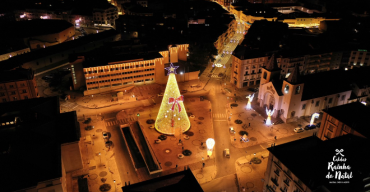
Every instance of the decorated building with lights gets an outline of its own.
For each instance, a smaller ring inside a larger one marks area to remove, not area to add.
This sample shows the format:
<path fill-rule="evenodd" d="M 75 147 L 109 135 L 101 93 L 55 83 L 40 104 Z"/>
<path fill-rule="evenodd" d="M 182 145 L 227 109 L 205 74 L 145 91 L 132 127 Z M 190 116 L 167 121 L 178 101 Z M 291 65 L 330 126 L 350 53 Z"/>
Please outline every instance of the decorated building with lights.
<path fill-rule="evenodd" d="M 171 62 L 171 66 L 165 68 L 168 72 L 168 80 L 161 105 L 159 110 L 155 124 L 155 128 L 158 132 L 171 135 L 180 134 L 189 130 L 191 125 L 184 105 L 184 98 L 181 94 L 177 83 L 175 73 L 176 75 L 176 70 L 179 66 L 174 66 Z"/>
<path fill-rule="evenodd" d="M 164 72 L 165 64 L 171 62 L 176 63 L 180 61 L 187 61 L 188 44 L 175 45 L 171 45 L 158 51 L 145 52 L 139 51 L 142 49 L 147 49 L 143 46 L 137 45 L 138 46 L 125 45 L 125 42 L 113 42 L 95 50 L 88 52 L 77 54 L 71 59 L 70 63 L 73 80 L 73 88 L 76 90 L 86 87 L 84 94 L 89 95 L 127 87 L 131 86 L 155 83 L 165 84 L 167 79 Z M 131 50 L 129 53 L 125 53 L 125 50 Z"/>
<path fill-rule="evenodd" d="M 278 66 L 274 55 L 273 54 L 262 71 L 261 83 L 259 87 L 258 100 L 260 107 L 266 108 L 270 110 L 276 109 L 272 117 L 278 117 L 287 122 L 293 121 L 297 121 L 300 116 L 307 116 L 311 117 L 313 113 L 322 113 L 324 109 L 338 106 L 357 101 L 367 104 L 368 93 L 370 82 L 367 77 L 370 71 L 370 67 L 365 67 L 346 70 L 335 70 L 301 76 L 299 66 L 296 64 L 290 75 L 286 78 L 282 79 L 280 75 L 281 70 Z"/>

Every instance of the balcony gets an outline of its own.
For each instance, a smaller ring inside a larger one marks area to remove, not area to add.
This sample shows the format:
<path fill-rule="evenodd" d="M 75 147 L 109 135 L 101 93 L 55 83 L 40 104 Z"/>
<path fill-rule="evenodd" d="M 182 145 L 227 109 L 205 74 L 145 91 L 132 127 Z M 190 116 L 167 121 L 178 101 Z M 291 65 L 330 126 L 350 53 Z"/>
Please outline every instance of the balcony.
<path fill-rule="evenodd" d="M 267 187 L 268 191 L 272 192 L 276 192 L 275 191 L 271 186 L 267 185 Z"/>
<path fill-rule="evenodd" d="M 279 183 L 278 185 L 277 179 L 271 178 L 271 181 L 277 186 L 279 186 Z"/>
<path fill-rule="evenodd" d="M 288 187 L 289 185 L 290 180 L 287 179 L 283 181 Z"/>
<path fill-rule="evenodd" d="M 280 176 L 279 173 L 281 172 L 277 169 L 273 172 L 278 176 Z"/>

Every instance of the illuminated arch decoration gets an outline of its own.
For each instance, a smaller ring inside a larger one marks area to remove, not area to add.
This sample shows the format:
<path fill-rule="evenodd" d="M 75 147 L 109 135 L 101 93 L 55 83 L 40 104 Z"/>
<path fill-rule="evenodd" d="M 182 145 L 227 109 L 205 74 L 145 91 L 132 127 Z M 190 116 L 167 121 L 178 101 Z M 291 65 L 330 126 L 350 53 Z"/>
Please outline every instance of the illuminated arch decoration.
<path fill-rule="evenodd" d="M 274 112 L 274 108 L 273 110 L 268 110 L 266 107 L 266 113 L 268 116 L 266 121 L 266 125 L 269 125 L 267 126 L 271 125 L 271 116 L 272 116 Z"/>
<path fill-rule="evenodd" d="M 251 103 L 253 101 L 254 95 L 255 94 L 251 95 L 250 95 L 245 98 L 249 98 L 247 105 L 247 107 L 246 108 L 250 110 L 251 108 L 252 110 Z"/>
<path fill-rule="evenodd" d="M 180 93 L 176 79 L 176 69 L 180 66 L 174 66 L 171 62 L 170 66 L 165 68 L 168 72 L 168 80 L 161 105 L 159 110 L 155 124 L 155 129 L 159 132 L 164 134 L 173 135 L 178 132 L 182 133 L 188 131 L 191 125 L 183 103 L 184 97 Z"/>

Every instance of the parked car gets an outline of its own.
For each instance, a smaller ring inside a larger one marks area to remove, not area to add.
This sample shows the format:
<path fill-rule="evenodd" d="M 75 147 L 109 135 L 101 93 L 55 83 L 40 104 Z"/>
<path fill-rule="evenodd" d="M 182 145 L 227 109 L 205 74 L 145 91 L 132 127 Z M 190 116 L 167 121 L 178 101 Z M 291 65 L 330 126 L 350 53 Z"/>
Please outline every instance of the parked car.
<path fill-rule="evenodd" d="M 304 129 L 300 127 L 298 127 L 294 129 L 294 132 L 299 133 L 304 131 Z"/>
<path fill-rule="evenodd" d="M 316 125 L 306 125 L 304 129 L 306 130 L 310 130 L 316 128 Z"/>
<path fill-rule="evenodd" d="M 181 90 L 180 93 L 182 94 L 187 93 L 187 90 Z"/>
<path fill-rule="evenodd" d="M 158 94 L 158 97 L 163 97 L 163 93 L 159 93 L 161 94 Z"/>

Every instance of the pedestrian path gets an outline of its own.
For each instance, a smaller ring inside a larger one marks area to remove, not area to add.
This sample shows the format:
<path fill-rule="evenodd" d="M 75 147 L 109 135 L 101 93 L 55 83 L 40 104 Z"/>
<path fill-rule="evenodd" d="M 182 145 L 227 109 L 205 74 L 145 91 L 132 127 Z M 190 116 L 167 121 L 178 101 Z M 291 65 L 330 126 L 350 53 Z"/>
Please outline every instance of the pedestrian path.
<path fill-rule="evenodd" d="M 79 104 L 77 104 L 73 102 L 66 101 L 66 102 L 59 104 L 63 107 L 68 108 L 73 110 L 74 109 L 79 106 L 77 105 Z"/>
<path fill-rule="evenodd" d="M 131 117 L 130 118 L 122 119 L 107 121 L 105 122 L 105 126 L 112 126 L 124 124 L 128 124 L 130 122 L 135 121 L 135 118 Z"/>
<path fill-rule="evenodd" d="M 225 113 L 213 113 L 212 116 L 214 119 L 222 119 L 226 120 L 227 116 Z"/>
<path fill-rule="evenodd" d="M 215 74 L 212 74 L 211 77 L 214 78 L 222 78 L 218 76 L 220 75 Z"/>

